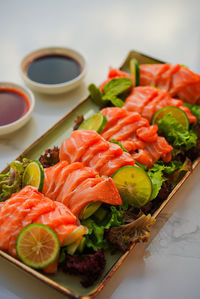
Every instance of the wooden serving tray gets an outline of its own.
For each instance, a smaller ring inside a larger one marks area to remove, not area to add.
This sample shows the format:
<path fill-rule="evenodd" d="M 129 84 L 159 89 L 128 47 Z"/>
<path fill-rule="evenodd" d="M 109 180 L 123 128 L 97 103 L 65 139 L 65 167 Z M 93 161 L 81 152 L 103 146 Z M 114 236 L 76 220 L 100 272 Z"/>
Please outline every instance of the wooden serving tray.
<path fill-rule="evenodd" d="M 99 279 L 90 288 L 83 288 L 80 284 L 79 278 L 65 273 L 60 270 L 55 275 L 45 275 L 27 266 L 18 260 L 6 253 L 0 250 L 0 256 L 18 267 L 34 276 L 36 278 L 66 295 L 70 298 L 75 298 L 86 299 L 92 298 L 99 293 L 131 251 L 132 251 L 135 245 L 134 243 L 129 250 L 125 254 L 118 253 L 112 254 L 108 251 L 105 252 L 107 262 L 103 273 Z M 91 101 L 90 97 L 85 98 L 74 109 L 69 112 L 51 128 L 31 145 L 19 156 L 15 160 L 19 160 L 25 157 L 32 159 L 38 159 L 41 154 L 48 148 L 52 147 L 55 145 L 60 146 L 62 141 L 68 137 L 69 137 L 73 129 L 74 121 L 78 115 L 84 115 L 86 118 L 99 110 L 99 107 Z M 129 63 L 131 58 L 136 58 L 140 64 L 149 63 L 163 63 L 163 62 L 135 51 L 131 51 L 128 55 L 120 69 L 126 71 L 129 69 Z M 154 213 L 152 216 L 156 218 L 158 215 L 181 186 L 191 173 L 191 171 L 188 171 L 179 183 L 173 190 L 168 197 Z M 193 163 L 192 170 L 196 167 L 200 161 L 200 157 Z M 6 171 L 6 167 L 2 172 Z"/>

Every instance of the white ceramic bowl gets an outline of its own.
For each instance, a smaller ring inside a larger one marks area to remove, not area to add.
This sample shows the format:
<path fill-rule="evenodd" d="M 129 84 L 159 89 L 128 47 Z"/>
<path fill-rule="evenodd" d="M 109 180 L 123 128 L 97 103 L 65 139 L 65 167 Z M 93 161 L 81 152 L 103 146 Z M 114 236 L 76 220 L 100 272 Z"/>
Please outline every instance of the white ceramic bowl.
<path fill-rule="evenodd" d="M 63 93 L 71 90 L 79 86 L 85 76 L 86 72 L 86 63 L 84 58 L 81 54 L 74 50 L 69 48 L 55 47 L 50 47 L 48 48 L 42 48 L 34 51 L 25 56 L 21 63 L 21 75 L 25 83 L 34 91 L 49 94 L 54 94 Z M 72 80 L 63 83 L 55 84 L 45 84 L 39 83 L 30 79 L 27 74 L 27 70 L 30 63 L 36 59 L 37 59 L 43 56 L 47 56 L 48 55 L 61 55 L 68 56 L 77 61 L 80 65 L 81 70 L 80 75 L 79 75 L 75 78 Z"/>
<path fill-rule="evenodd" d="M 1 126 L 0 124 L 0 136 L 8 134 L 13 132 L 25 125 L 31 117 L 34 109 L 35 103 L 35 99 L 33 93 L 29 90 L 28 89 L 21 86 L 20 85 L 8 82 L 0 82 L 0 90 L 5 88 L 6 89 L 10 89 L 17 90 L 24 94 L 28 98 L 30 105 L 29 109 L 28 110 L 22 117 L 15 121 L 9 124 Z"/>

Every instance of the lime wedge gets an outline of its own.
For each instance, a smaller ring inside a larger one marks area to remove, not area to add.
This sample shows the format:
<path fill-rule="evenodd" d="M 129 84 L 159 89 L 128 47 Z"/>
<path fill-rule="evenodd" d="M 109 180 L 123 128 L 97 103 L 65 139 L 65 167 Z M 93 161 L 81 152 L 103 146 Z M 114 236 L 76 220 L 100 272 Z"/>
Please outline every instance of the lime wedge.
<path fill-rule="evenodd" d="M 124 166 L 116 171 L 113 175 L 112 177 L 115 184 L 122 198 L 123 202 L 127 202 L 130 205 L 134 207 L 139 208 L 143 206 L 149 201 L 151 194 L 152 190 L 152 186 L 151 181 L 147 174 L 146 173 L 142 168 L 135 166 Z"/>
<path fill-rule="evenodd" d="M 95 131 L 100 134 L 102 132 L 106 125 L 107 121 L 106 117 L 102 114 L 101 113 L 97 113 L 95 114 L 94 114 L 90 117 L 82 122 L 78 129 L 79 130 L 91 130 Z"/>
<path fill-rule="evenodd" d="M 43 224 L 35 223 L 29 225 L 22 229 L 17 238 L 16 245 L 16 249 L 19 259 L 27 265 L 33 268 L 37 269 L 41 269 L 46 267 L 55 261 L 59 254 L 60 246 L 59 240 L 55 232 L 51 228 Z"/>
<path fill-rule="evenodd" d="M 189 121 L 187 116 L 185 112 L 181 109 L 177 107 L 173 106 L 166 106 L 166 107 L 159 109 L 154 115 L 152 119 L 152 124 L 158 124 L 158 121 L 162 118 L 167 114 L 169 114 L 174 118 L 187 130 L 189 127 Z"/>
<path fill-rule="evenodd" d="M 140 72 L 139 65 L 137 60 L 133 58 L 133 59 L 130 60 L 130 71 L 131 77 L 134 83 L 134 86 L 139 86 L 140 84 Z"/>
<path fill-rule="evenodd" d="M 43 187 L 44 183 L 44 171 L 42 166 L 40 162 L 36 160 L 33 160 L 33 161 L 29 163 L 25 169 L 22 179 L 22 187 L 29 185 L 30 185 L 37 188 L 38 191 L 42 192 Z"/>

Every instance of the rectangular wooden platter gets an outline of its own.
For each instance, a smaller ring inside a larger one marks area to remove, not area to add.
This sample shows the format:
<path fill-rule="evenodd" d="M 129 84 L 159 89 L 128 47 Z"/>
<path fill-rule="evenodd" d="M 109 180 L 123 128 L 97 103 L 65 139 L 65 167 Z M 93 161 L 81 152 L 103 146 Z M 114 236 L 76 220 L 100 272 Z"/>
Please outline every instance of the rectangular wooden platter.
<path fill-rule="evenodd" d="M 74 276 L 69 275 L 60 271 L 53 275 L 45 275 L 25 265 L 15 258 L 0 250 L 0 255 L 8 261 L 32 275 L 36 278 L 66 295 L 71 298 L 82 298 L 80 299 L 92 298 L 99 293 L 104 286 L 109 280 L 130 252 L 134 248 L 135 244 L 133 244 L 130 249 L 130 250 L 123 254 L 119 253 L 111 254 L 108 250 L 106 253 L 106 266 L 104 271 L 100 278 L 95 283 L 91 288 L 84 288 L 81 286 L 79 278 Z M 31 145 L 19 156 L 16 159 L 20 160 L 21 158 L 26 157 L 32 159 L 38 159 L 41 154 L 48 148 L 52 147 L 55 145 L 60 146 L 62 141 L 70 135 L 73 129 L 74 121 L 78 115 L 84 115 L 85 118 L 100 110 L 91 100 L 89 97 L 80 102 L 73 110 L 69 112 L 58 122 L 42 136 Z M 149 63 L 162 63 L 164 62 L 132 50 L 128 55 L 125 61 L 121 67 L 121 70 L 128 71 L 129 67 L 129 62 L 131 58 L 136 58 L 140 64 Z M 191 173 L 189 170 L 184 177 L 174 189 L 168 197 L 154 213 L 153 216 L 156 218 L 172 197 Z M 200 161 L 199 157 L 193 164 L 193 169 L 197 166 Z"/>

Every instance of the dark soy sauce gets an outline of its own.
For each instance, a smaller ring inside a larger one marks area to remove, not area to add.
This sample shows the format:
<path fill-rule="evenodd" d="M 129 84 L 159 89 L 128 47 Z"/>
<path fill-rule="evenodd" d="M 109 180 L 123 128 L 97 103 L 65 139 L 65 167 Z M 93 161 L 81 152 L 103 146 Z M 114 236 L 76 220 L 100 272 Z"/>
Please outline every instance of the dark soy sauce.
<path fill-rule="evenodd" d="M 77 61 L 70 57 L 62 55 L 48 55 L 46 56 L 42 56 L 36 59 L 30 63 L 27 70 L 27 74 L 30 79 L 36 82 L 43 84 L 56 84 L 65 83 L 72 80 L 78 76 L 81 72 L 81 69 L 79 64 Z"/>
<path fill-rule="evenodd" d="M 28 100 L 25 95 L 17 90 L 2 88 L 4 89 L 0 89 L 0 126 L 6 125 L 11 123 L 21 118 L 28 110 L 30 105 Z"/>

